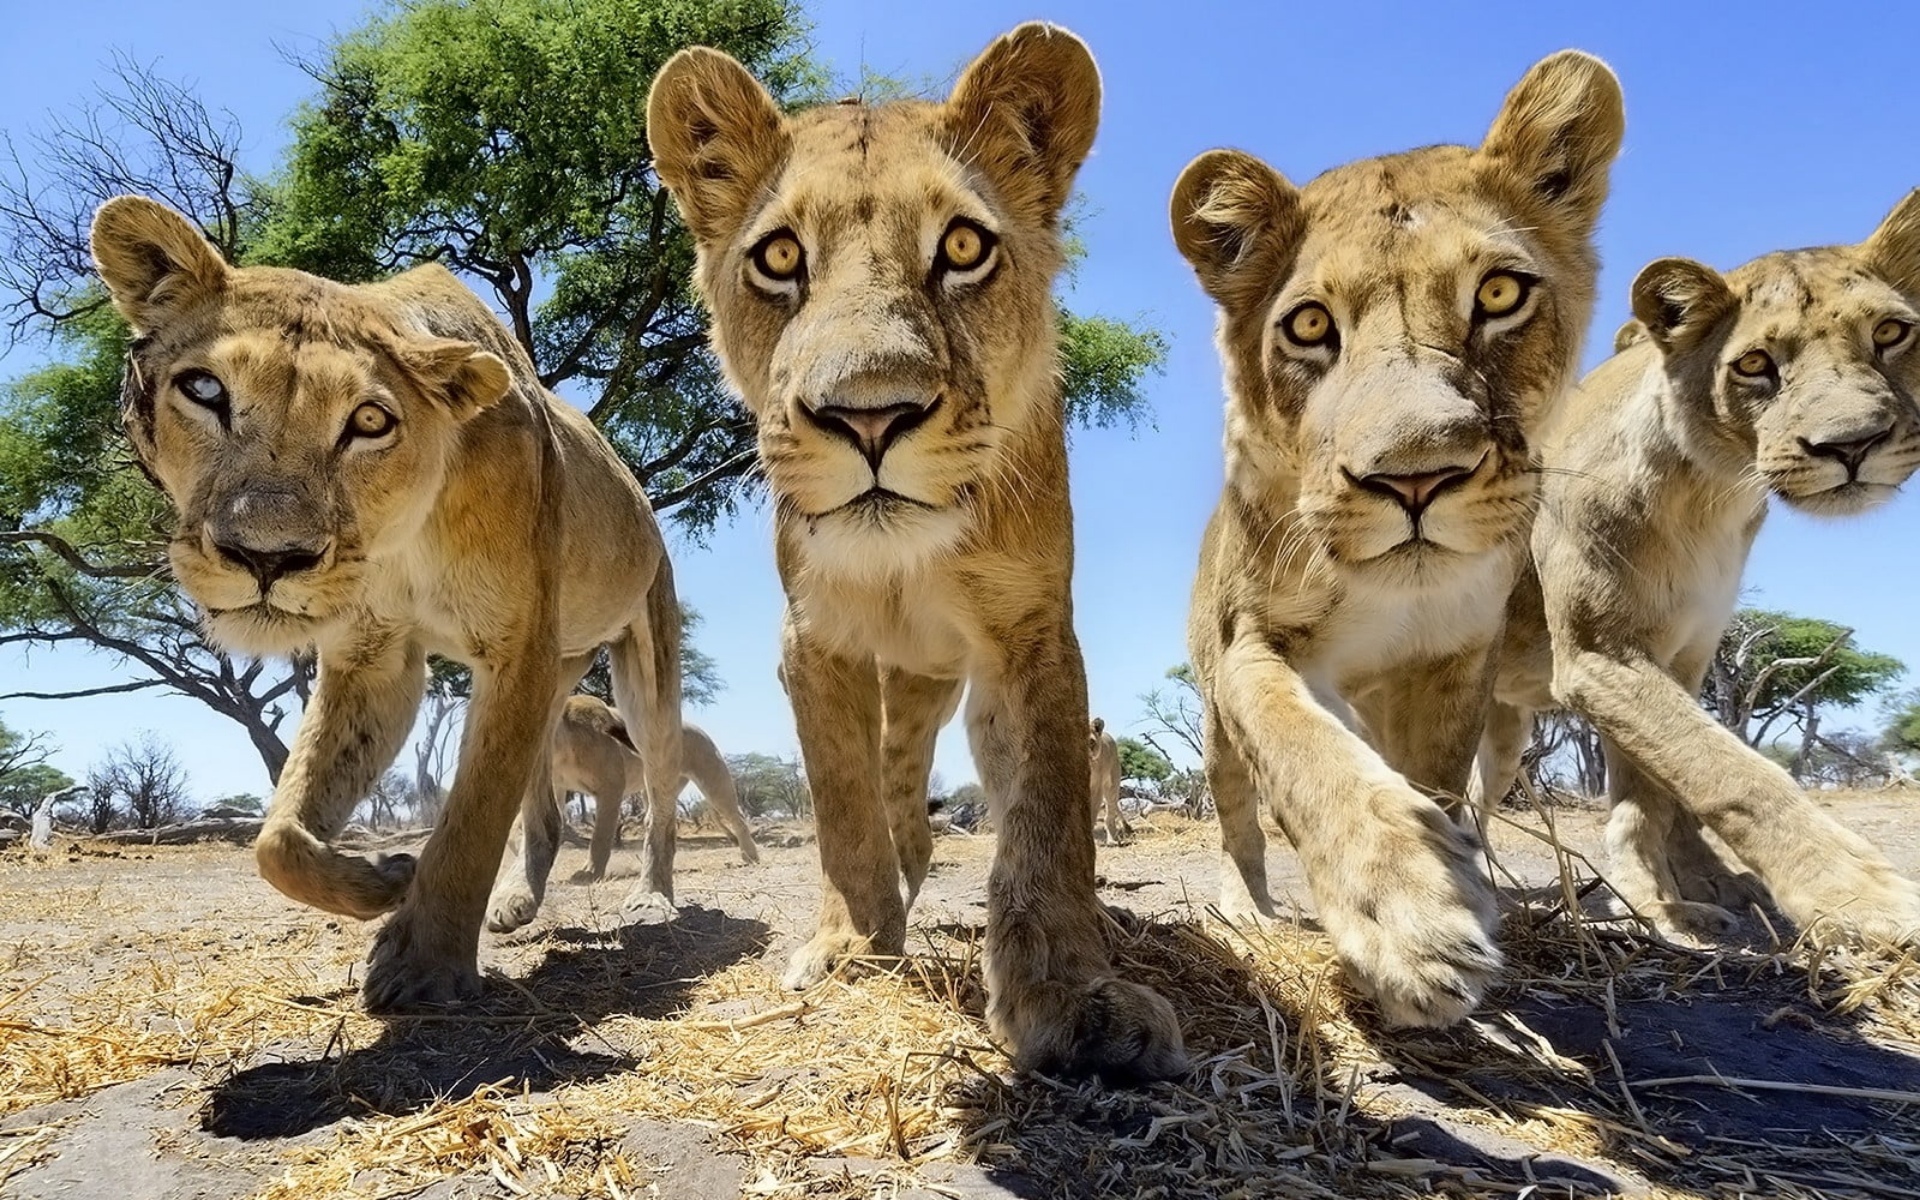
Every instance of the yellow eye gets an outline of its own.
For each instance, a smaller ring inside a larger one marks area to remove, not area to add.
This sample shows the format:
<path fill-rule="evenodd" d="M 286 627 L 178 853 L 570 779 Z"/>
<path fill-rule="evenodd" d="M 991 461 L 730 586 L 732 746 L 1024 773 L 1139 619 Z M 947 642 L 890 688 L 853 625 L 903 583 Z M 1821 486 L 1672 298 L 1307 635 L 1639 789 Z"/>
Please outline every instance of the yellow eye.
<path fill-rule="evenodd" d="M 1328 341 L 1333 334 L 1333 320 L 1329 311 L 1323 306 L 1314 302 L 1309 302 L 1297 308 L 1285 318 L 1283 327 L 1289 338 L 1297 344 L 1306 347 L 1318 346 Z"/>
<path fill-rule="evenodd" d="M 1512 273 L 1496 272 L 1487 276 L 1480 284 L 1475 295 L 1476 305 L 1481 315 L 1491 317 L 1504 316 L 1518 309 L 1527 297 L 1529 289 L 1527 282 Z"/>
<path fill-rule="evenodd" d="M 992 235 L 971 221 L 956 220 L 943 235 L 940 246 L 940 266 L 949 270 L 970 270 L 984 262 L 993 246 Z"/>
<path fill-rule="evenodd" d="M 350 418 L 349 425 L 350 432 L 356 437 L 375 438 L 385 435 L 394 428 L 396 421 L 392 414 L 380 406 L 372 403 L 365 403 L 356 408 Z"/>
<path fill-rule="evenodd" d="M 1890 318 L 1880 322 L 1873 331 L 1873 341 L 1876 348 L 1887 349 L 1902 342 L 1911 328 L 1907 323 L 1897 319 Z"/>
<path fill-rule="evenodd" d="M 1772 371 L 1774 364 L 1770 356 L 1763 350 L 1754 350 L 1746 353 L 1734 362 L 1733 369 L 1737 374 L 1749 377 L 1763 377 Z"/>
<path fill-rule="evenodd" d="M 760 243 L 752 253 L 756 267 L 769 278 L 783 282 L 793 279 L 800 273 L 804 260 L 804 252 L 798 240 L 789 232 L 781 231 L 769 236 Z"/>

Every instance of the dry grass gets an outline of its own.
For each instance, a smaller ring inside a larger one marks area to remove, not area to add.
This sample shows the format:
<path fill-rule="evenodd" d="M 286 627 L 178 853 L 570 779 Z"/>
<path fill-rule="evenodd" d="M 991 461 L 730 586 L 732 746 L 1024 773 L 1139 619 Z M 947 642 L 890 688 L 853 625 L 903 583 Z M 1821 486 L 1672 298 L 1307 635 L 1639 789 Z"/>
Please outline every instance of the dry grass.
<path fill-rule="evenodd" d="M 1007 1060 L 983 1030 L 977 929 L 920 927 L 911 960 L 793 997 L 762 958 L 765 927 L 704 909 L 665 929 L 564 928 L 524 948 L 531 969 L 497 978 L 484 1005 L 432 1019 L 378 1022 L 357 1011 L 353 987 L 367 932 L 314 917 L 277 931 L 206 924 L 141 933 L 140 865 L 129 863 L 124 886 L 63 887 L 61 863 L 0 862 L 12 922 L 57 921 L 62 939 L 0 939 L 0 1117 L 184 1065 L 205 1080 L 199 1120 L 212 1132 L 271 1139 L 330 1128 L 332 1137 L 285 1148 L 266 1197 L 403 1196 L 447 1175 L 484 1174 L 501 1194 L 645 1195 L 654 1173 L 643 1142 L 622 1141 L 636 1119 L 694 1122 L 743 1155 L 753 1196 L 889 1197 L 933 1163 L 965 1161 L 1044 1181 L 1060 1194 L 1195 1198 L 1603 1195 L 1607 1177 L 1580 1164 L 1605 1164 L 1667 1196 L 1920 1197 L 1920 1067 L 1909 1088 L 1647 1071 L 1649 1046 L 1718 1018 L 1832 1047 L 1840 1062 L 1904 1052 L 1920 1065 L 1920 965 L 1912 956 L 1794 947 L 1710 951 L 1663 942 L 1632 922 L 1585 917 L 1596 883 L 1583 859 L 1559 847 L 1561 882 L 1515 903 L 1504 924 L 1509 981 L 1470 1025 L 1440 1034 L 1386 1035 L 1345 988 L 1325 938 L 1304 922 L 1266 930 L 1228 930 L 1194 912 L 1115 921 L 1120 968 L 1175 1000 L 1199 1062 L 1185 1081 L 1129 1090 L 1007 1076 Z M 1780 1136 L 1728 1128 L 1725 1111 L 1755 1094 L 1779 1102 L 1840 1101 L 1878 1115 L 1844 1136 Z M 44 1149 L 56 1127 L 42 1122 L 0 1131 L 0 1183 Z M 1214 831 L 1173 820 L 1144 836 L 1212 851 Z M 162 854 L 236 871 L 233 850 L 188 848 Z M 87 965 L 101 956 L 126 965 L 104 973 Z"/>

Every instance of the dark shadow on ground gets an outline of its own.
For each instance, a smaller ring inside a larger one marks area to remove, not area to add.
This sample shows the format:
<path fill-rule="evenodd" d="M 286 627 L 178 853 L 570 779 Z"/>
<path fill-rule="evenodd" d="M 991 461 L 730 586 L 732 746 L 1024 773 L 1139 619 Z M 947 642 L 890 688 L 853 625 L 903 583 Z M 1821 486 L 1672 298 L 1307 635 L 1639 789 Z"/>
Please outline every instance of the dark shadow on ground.
<path fill-rule="evenodd" d="M 1197 1071 L 1184 1080 L 1131 1089 L 980 1073 L 955 1086 L 948 1102 L 965 1116 L 963 1137 L 1004 1148 L 988 1159 L 995 1182 L 1022 1197 L 1332 1195 L 1355 1198 L 1434 1194 L 1532 1194 L 1540 1199 L 1644 1193 L 1648 1186 L 1713 1194 L 1742 1187 L 1775 1193 L 1795 1184 L 1810 1194 L 1860 1195 L 1912 1186 L 1902 1153 L 1858 1152 L 1870 1142 L 1913 1126 L 1914 1110 L 1858 1097 L 1689 1085 L 1633 1086 L 1635 1081 L 1711 1076 L 1910 1091 L 1920 1087 L 1920 1059 L 1869 1041 L 1857 1022 L 1813 998 L 1806 974 L 1744 947 L 1703 953 L 1613 931 L 1597 941 L 1608 962 L 1580 961 L 1581 935 L 1572 927 L 1506 929 L 1513 979 L 1477 1012 L 1485 1028 L 1413 1033 L 1372 1028 L 1358 1046 L 1319 1046 L 1301 1005 L 1267 991 L 1271 1022 L 1251 968 L 1256 950 L 1192 924 L 1125 922 L 1117 971 L 1163 992 L 1181 1013 Z M 978 1016 L 984 995 L 977 968 L 949 970 L 914 972 L 930 991 Z M 1381 1097 L 1392 1117 L 1376 1117 L 1350 1101 L 1354 1085 Z M 984 932 L 962 923 L 927 931 L 967 944 Z M 1520 1140 L 1557 1128 L 1570 1132 L 1548 1144 Z M 978 956 L 961 949 L 946 961 L 977 964 Z M 1840 980 L 1812 981 L 1831 995 Z M 1512 1028 L 1507 1012 L 1541 1040 Z"/>
<path fill-rule="evenodd" d="M 455 1013 L 421 1018 L 395 1017 L 375 1044 L 335 1055 L 332 1045 L 312 1061 L 270 1063 L 241 1071 L 214 1087 L 200 1117 L 203 1130 L 218 1136 L 248 1139 L 293 1137 L 350 1116 L 407 1114 L 441 1098 L 460 1100 L 487 1083 L 540 1091 L 646 1066 L 614 1048 L 582 1049 L 579 1035 L 606 1017 L 623 1014 L 659 1019 L 685 1012 L 697 980 L 765 950 L 771 934 L 766 924 L 699 907 L 685 907 L 675 922 L 619 929 L 617 948 L 604 945 L 610 935 L 579 928 L 555 929 L 544 961 L 522 980 L 490 979 L 484 999 Z"/>

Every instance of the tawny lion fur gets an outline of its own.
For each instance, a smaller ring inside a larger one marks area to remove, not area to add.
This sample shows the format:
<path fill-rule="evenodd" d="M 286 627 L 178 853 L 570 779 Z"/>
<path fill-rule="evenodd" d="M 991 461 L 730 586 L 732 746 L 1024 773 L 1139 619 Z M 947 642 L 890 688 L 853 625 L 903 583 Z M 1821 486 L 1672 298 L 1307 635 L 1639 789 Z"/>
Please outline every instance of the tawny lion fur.
<path fill-rule="evenodd" d="M 1086 681 L 1071 618 L 1071 523 L 1052 282 L 1063 260 L 1058 216 L 1097 128 L 1101 84 L 1090 54 L 1066 31 L 1031 23 L 998 40 L 965 70 L 946 102 L 841 103 L 788 115 L 738 62 L 707 48 L 677 54 L 654 82 L 646 123 L 657 166 L 697 241 L 696 282 L 713 315 L 713 341 L 729 380 L 756 414 L 761 461 L 774 503 L 776 556 L 787 599 L 782 665 L 817 810 L 823 889 L 818 932 L 791 960 L 788 982 L 806 987 L 856 955 L 903 953 L 907 911 L 931 853 L 925 793 L 936 733 L 968 688 L 967 730 L 1000 836 L 989 881 L 985 964 L 989 1023 L 1025 1069 L 1161 1076 L 1185 1062 L 1178 1020 L 1163 997 L 1113 975 L 1095 883 L 1088 782 Z"/>
<path fill-rule="evenodd" d="M 1120 806 L 1121 766 L 1117 743 L 1106 729 L 1104 719 L 1096 717 L 1091 720 L 1088 740 L 1091 799 L 1096 823 L 1104 816 L 1108 845 L 1119 845 L 1131 836 L 1131 828 Z"/>
<path fill-rule="evenodd" d="M 1534 711 L 1561 703 L 1586 717 L 1605 738 L 1611 811 L 1607 834 L 1611 881 L 1625 902 L 1667 931 L 1700 936 L 1730 932 L 1738 912 L 1769 894 L 1782 912 L 1823 939 L 1920 941 L 1920 887 L 1898 875 L 1878 850 L 1822 812 L 1786 773 L 1714 720 L 1695 699 L 1736 604 L 1745 563 L 1772 497 L 1816 515 L 1855 515 L 1889 499 L 1920 463 L 1920 192 L 1914 192 L 1862 244 L 1770 254 L 1725 275 L 1685 259 L 1659 259 L 1632 285 L 1634 320 L 1616 340 L 1618 352 L 1581 382 L 1545 451 L 1546 474 L 1531 546 L 1539 575 L 1516 589 L 1476 786 L 1484 802 L 1502 798 L 1517 772 Z M 1728 864 L 1702 836 L 1702 826 L 1718 835 L 1747 871 Z"/>
<path fill-rule="evenodd" d="M 231 267 L 180 214 L 141 197 L 119 197 L 101 206 L 92 228 L 93 256 L 116 305 L 135 331 L 126 384 L 126 425 L 137 454 L 177 509 L 170 562 L 217 645 L 253 655 L 318 650 L 318 678 L 255 850 L 262 875 L 289 897 L 362 920 L 392 913 L 376 938 L 363 991 L 372 1008 L 450 1001 L 478 992 L 477 947 L 482 921 L 508 928 L 532 916 L 559 834 L 545 746 L 561 705 L 599 644 L 612 643 L 615 692 L 646 734 L 650 810 L 660 813 L 635 903 L 644 916 L 670 913 L 674 781 L 680 776 L 680 616 L 658 524 L 631 474 L 583 416 L 539 387 L 531 364 L 480 300 L 439 265 L 420 267 L 381 283 L 349 287 L 293 270 Z M 420 859 L 348 857 L 328 844 L 406 739 L 425 687 L 427 654 L 438 653 L 470 665 L 475 686 L 452 795 Z M 487 900 L 516 813 L 525 805 L 524 853 Z"/>
<path fill-rule="evenodd" d="M 1320 913 L 1355 983 L 1393 1024 L 1446 1025 L 1475 1006 L 1500 969 L 1491 888 L 1476 868 L 1475 844 L 1442 807 L 1464 793 L 1487 702 L 1488 662 L 1524 552 L 1537 483 L 1531 440 L 1570 381 L 1592 306 L 1597 265 L 1590 240 L 1624 128 L 1620 91 L 1611 71 L 1592 57 L 1569 51 L 1543 60 L 1516 85 L 1480 147 L 1440 146 L 1348 164 L 1297 188 L 1256 158 L 1231 150 L 1205 153 L 1180 176 L 1170 204 L 1174 238 L 1219 309 L 1218 343 L 1225 370 L 1227 486 L 1204 536 L 1188 631 L 1192 662 L 1205 702 L 1205 764 L 1226 847 L 1220 908 L 1231 919 L 1272 919 L 1257 801 L 1263 799 L 1298 850 Z"/>
<path fill-rule="evenodd" d="M 595 797 L 595 812 L 589 851 L 589 867 L 581 874 L 588 880 L 604 878 L 614 845 L 624 797 L 642 791 L 646 777 L 645 763 L 620 714 L 594 695 L 574 695 L 567 699 L 554 737 L 552 770 L 556 793 L 577 792 Z M 697 726 L 683 723 L 682 778 L 672 790 L 677 797 L 689 778 L 696 784 L 712 812 L 734 840 L 747 864 L 758 863 L 759 853 L 743 813 L 733 776 L 710 736 Z"/>

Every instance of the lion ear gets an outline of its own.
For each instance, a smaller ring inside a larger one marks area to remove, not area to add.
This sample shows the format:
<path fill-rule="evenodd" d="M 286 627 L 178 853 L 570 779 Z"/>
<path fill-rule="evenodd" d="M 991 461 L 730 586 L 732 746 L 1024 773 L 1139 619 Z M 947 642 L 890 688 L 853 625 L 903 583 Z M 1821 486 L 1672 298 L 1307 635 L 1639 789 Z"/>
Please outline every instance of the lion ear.
<path fill-rule="evenodd" d="M 408 342 L 396 348 L 394 358 L 416 388 L 463 420 L 494 406 L 505 396 L 511 385 L 511 375 L 504 361 L 470 343 L 455 339 L 431 339 Z"/>
<path fill-rule="evenodd" d="M 1011 205 L 1051 225 L 1069 197 L 1075 175 L 1091 149 L 1099 122 L 1102 91 L 1098 69 L 1087 46 L 1069 31 L 1041 22 L 1028 22 L 997 39 L 965 69 L 946 103 L 948 137 L 957 155 L 978 166 Z"/>
<path fill-rule="evenodd" d="M 729 237 L 750 210 L 759 187 L 784 154 L 786 142 L 781 111 L 771 95 L 745 67 L 725 53 L 705 47 L 694 47 L 677 52 L 656 75 L 649 93 L 646 118 L 647 135 L 656 171 L 673 194 L 685 221 L 698 241 L 711 242 Z"/>
<path fill-rule="evenodd" d="M 1508 95 L 1478 153 L 1496 170 L 1512 176 L 1523 191 L 1568 221 L 1584 236 L 1596 223 L 1609 189 L 1609 171 L 1624 136 L 1624 103 L 1617 76 L 1599 59 L 1579 51 L 1569 50 L 1552 55 L 1533 66 Z"/>
<path fill-rule="evenodd" d="M 1718 323 L 1737 308 L 1738 301 L 1720 274 L 1703 264 L 1685 258 L 1662 258 L 1644 267 L 1631 285 L 1632 309 L 1636 320 L 1665 354 L 1698 345 Z"/>
<path fill-rule="evenodd" d="M 1914 189 L 1902 200 L 1861 247 L 1871 267 L 1898 290 L 1910 297 L 1920 297 L 1920 189 Z"/>
<path fill-rule="evenodd" d="M 215 247 L 181 214 L 145 197 L 126 195 L 107 200 L 95 214 L 89 239 L 95 264 L 115 306 L 137 332 L 148 332 L 168 317 L 214 295 L 224 288 L 230 269 Z"/>
<path fill-rule="evenodd" d="M 1295 250 L 1304 226 L 1298 191 L 1281 175 L 1259 159 L 1240 151 L 1220 149 L 1206 152 L 1191 162 L 1178 178 L 1169 204 L 1174 243 L 1192 266 L 1206 292 L 1221 306 L 1234 310 L 1269 293 Z"/>

